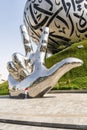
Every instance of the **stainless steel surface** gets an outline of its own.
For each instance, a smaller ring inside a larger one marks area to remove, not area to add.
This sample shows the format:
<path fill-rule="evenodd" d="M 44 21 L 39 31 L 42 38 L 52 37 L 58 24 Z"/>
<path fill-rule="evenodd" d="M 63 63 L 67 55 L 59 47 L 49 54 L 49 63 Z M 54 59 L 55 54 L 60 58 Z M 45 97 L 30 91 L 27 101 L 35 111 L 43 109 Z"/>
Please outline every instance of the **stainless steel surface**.
<path fill-rule="evenodd" d="M 87 1 L 85 0 L 47 0 L 27 0 L 24 11 L 24 22 L 28 31 L 29 34 L 37 44 L 39 44 L 38 43 L 40 36 L 41 33 L 44 27 L 49 27 L 50 31 L 48 48 L 50 51 L 54 53 L 59 51 L 71 45 L 72 43 L 83 40 L 83 39 L 87 39 Z"/>
<path fill-rule="evenodd" d="M 8 67 L 9 73 L 10 73 L 8 78 L 9 84 L 9 88 L 10 96 L 21 96 L 21 94 L 24 98 L 27 94 L 28 97 L 41 97 L 51 89 L 52 89 L 59 79 L 67 72 L 73 68 L 80 66 L 83 62 L 80 60 L 76 58 L 69 58 L 65 59 L 60 62 L 56 64 L 52 67 L 49 69 L 48 70 L 44 64 L 45 54 L 46 56 L 47 45 L 49 33 L 49 28 L 46 27 L 43 31 L 40 39 L 39 44 L 35 53 L 31 53 L 31 50 L 29 56 L 28 53 L 25 57 L 20 54 L 15 53 L 13 56 L 13 61 L 12 61 L 15 66 L 15 68 L 18 70 L 15 72 L 14 66 L 12 69 L 12 65 L 10 68 L 8 63 Z M 19 72 L 18 73 L 19 77 L 19 79 L 15 78 L 15 73 Z M 28 65 L 28 63 L 30 65 L 30 69 Z M 13 71 L 14 68 L 14 73 Z"/>
<path fill-rule="evenodd" d="M 82 63 L 82 61 L 76 58 L 68 58 L 58 63 L 51 68 L 49 69 L 46 68 L 42 65 L 37 66 L 37 68 L 31 75 L 27 76 L 24 80 L 19 83 L 14 82 L 16 83 L 15 84 L 13 84 L 13 88 L 11 84 L 11 87 L 9 88 L 10 90 L 11 97 L 12 96 L 16 96 L 20 94 L 25 94 L 25 89 L 28 88 L 28 96 L 31 97 L 41 97 L 51 89 L 52 89 L 59 79 L 67 72 L 73 68 L 74 68 L 81 65 Z M 12 83 L 13 78 L 11 81 L 11 78 L 13 77 L 9 76 L 9 81 Z"/>

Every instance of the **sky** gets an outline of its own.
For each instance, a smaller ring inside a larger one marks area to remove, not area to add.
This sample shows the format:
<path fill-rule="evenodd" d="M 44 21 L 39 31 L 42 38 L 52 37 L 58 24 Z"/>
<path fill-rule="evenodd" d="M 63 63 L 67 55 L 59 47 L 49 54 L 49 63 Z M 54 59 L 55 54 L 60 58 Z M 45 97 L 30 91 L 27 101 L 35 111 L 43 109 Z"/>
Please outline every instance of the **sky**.
<path fill-rule="evenodd" d="M 6 79 L 8 78 L 8 74 L 9 74 L 7 70 L 7 62 L 12 60 L 12 54 L 16 52 L 20 52 L 21 54 L 25 55 L 23 44 L 21 38 L 21 36 L 20 29 L 19 29 L 21 24 L 23 24 L 23 13 L 25 5 L 25 4 L 27 0 L 1 0 L 0 3 L 0 74 L 2 75 L 2 79 Z"/>

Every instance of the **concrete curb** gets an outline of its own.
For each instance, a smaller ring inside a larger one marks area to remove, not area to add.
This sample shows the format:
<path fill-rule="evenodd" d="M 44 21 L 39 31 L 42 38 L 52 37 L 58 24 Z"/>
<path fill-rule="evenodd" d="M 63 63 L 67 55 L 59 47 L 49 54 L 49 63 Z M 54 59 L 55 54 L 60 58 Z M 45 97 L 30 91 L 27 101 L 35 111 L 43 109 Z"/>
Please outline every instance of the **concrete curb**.
<path fill-rule="evenodd" d="M 87 90 L 52 90 L 47 93 L 87 93 Z M 9 98 L 9 95 L 0 95 L 0 98 Z"/>
<path fill-rule="evenodd" d="M 50 91 L 48 92 L 50 93 L 87 93 L 87 90 L 52 90 Z"/>
<path fill-rule="evenodd" d="M 21 125 L 31 126 L 44 127 L 55 128 L 68 129 L 82 130 L 87 130 L 87 125 L 79 125 L 65 124 L 52 123 L 38 122 L 26 121 L 14 120 L 4 119 L 0 119 L 0 123 L 12 124 Z"/>

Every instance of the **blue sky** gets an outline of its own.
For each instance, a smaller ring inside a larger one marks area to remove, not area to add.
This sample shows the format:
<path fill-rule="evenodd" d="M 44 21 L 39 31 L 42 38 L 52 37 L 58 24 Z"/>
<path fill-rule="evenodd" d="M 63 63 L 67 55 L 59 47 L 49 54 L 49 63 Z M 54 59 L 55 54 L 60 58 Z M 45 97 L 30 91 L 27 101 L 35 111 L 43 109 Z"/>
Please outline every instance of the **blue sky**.
<path fill-rule="evenodd" d="M 21 54 L 25 54 L 24 51 L 23 44 L 21 38 L 20 30 L 19 28 L 22 23 L 23 25 L 23 12 L 25 4 L 27 0 L 1 0 L 0 3 L 0 74 L 2 74 L 2 78 L 5 79 L 7 79 L 8 73 L 6 66 L 8 61 L 10 61 L 13 53 L 18 52 L 23 53 Z"/>

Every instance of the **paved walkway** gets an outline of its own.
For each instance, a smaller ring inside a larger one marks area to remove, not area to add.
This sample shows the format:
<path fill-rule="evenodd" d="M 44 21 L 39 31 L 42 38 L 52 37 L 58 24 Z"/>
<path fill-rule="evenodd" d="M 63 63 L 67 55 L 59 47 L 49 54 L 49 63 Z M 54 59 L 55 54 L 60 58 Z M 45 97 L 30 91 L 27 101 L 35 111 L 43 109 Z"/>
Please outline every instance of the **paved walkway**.
<path fill-rule="evenodd" d="M 72 94 L 67 93 L 61 94 L 58 93 L 54 94 L 51 93 L 46 95 L 42 98 L 26 99 L 11 99 L 7 97 L 1 97 L 0 100 L 0 119 L 5 119 L 18 120 L 25 121 L 36 122 L 53 123 L 64 124 L 81 125 L 87 125 L 87 95 L 86 93 L 82 94 L 81 93 L 75 94 L 74 93 Z M 7 124 L 0 123 L 0 130 L 16 130 L 14 129 L 23 130 L 53 130 L 56 128 L 43 128 L 30 126 L 26 126 Z M 57 130 L 59 130 L 58 128 Z"/>

